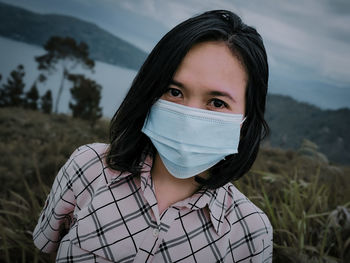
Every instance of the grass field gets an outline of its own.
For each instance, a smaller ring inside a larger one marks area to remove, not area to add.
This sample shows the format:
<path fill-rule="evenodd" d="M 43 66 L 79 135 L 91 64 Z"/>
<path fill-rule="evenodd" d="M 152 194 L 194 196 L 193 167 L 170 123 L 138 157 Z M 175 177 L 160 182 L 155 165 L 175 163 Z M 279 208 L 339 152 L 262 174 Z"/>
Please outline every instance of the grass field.
<path fill-rule="evenodd" d="M 274 228 L 274 262 L 350 262 L 350 167 L 338 166 L 329 163 L 325 157 L 317 151 L 317 146 L 305 140 L 298 151 L 285 151 L 263 147 L 259 154 L 258 158 L 250 172 L 234 184 L 257 205 L 267 213 Z M 0 262 L 54 262 L 54 257 L 39 252 L 34 246 L 32 240 L 32 233 L 39 215 L 56 173 L 76 147 L 87 143 L 107 141 L 108 121 L 100 121 L 92 130 L 88 123 L 62 115 L 45 115 L 38 112 L 20 109 L 0 108 L 0 148 L 2 155 L 0 162 Z"/>

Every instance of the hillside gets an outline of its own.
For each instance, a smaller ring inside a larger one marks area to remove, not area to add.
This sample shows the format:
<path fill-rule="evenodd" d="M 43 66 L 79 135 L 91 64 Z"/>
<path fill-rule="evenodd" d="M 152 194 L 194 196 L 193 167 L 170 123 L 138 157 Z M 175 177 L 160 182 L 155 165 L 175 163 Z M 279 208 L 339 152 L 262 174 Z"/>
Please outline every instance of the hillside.
<path fill-rule="evenodd" d="M 0 148 L 4 154 L 0 159 L 0 193 L 4 194 L 7 188 L 16 191 L 22 188 L 21 183 L 25 180 L 32 182 L 36 180 L 37 172 L 43 175 L 44 182 L 52 183 L 52 177 L 77 146 L 98 141 L 103 142 L 107 141 L 108 135 L 108 121 L 101 119 L 93 130 L 89 125 L 89 123 L 79 119 L 74 119 L 64 114 L 55 114 L 49 115 L 36 111 L 17 108 L 0 108 Z"/>
<path fill-rule="evenodd" d="M 88 22 L 69 16 L 51 14 L 47 15 L 38 14 L 30 11 L 0 2 L 0 35 L 5 37 L 24 42 L 41 46 L 52 36 L 68 36 L 72 37 L 78 41 L 83 41 L 88 44 L 91 56 L 95 60 L 117 65 L 128 68 L 138 70 L 146 57 L 146 53 L 133 45 L 115 36 L 92 23 Z"/>
<path fill-rule="evenodd" d="M 315 143 L 319 146 L 319 151 L 323 153 L 328 157 L 330 161 L 343 164 L 350 164 L 350 109 L 345 108 L 337 110 L 323 110 L 310 104 L 298 102 L 290 97 L 279 95 L 268 95 L 266 118 L 271 129 L 271 133 L 267 141 L 272 147 L 280 147 L 286 149 L 297 149 L 300 145 L 303 139 L 307 139 Z"/>

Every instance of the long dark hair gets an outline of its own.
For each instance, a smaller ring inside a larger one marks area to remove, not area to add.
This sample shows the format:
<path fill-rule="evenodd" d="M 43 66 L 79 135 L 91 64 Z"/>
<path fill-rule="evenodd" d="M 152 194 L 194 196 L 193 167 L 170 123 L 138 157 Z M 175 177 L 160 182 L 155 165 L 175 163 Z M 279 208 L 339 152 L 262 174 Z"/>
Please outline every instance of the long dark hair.
<path fill-rule="evenodd" d="M 268 84 L 268 68 L 267 57 L 262 38 L 255 29 L 244 24 L 239 17 L 230 11 L 216 9 L 191 18 L 178 25 L 166 34 L 158 43 L 149 55 L 136 76 L 127 95 L 111 120 L 110 131 L 110 147 L 107 156 L 107 163 L 110 168 L 123 172 L 140 173 L 140 164 L 144 157 L 144 153 L 155 154 L 155 149 L 148 137 L 141 132 L 146 117 L 151 107 L 166 91 L 179 65 L 191 47 L 198 43 L 208 41 L 225 42 L 235 56 L 242 60 L 248 75 L 248 79 L 246 91 L 246 119 L 241 130 L 241 137 L 237 154 L 231 155 L 211 168 L 207 179 L 196 177 L 196 181 L 205 187 L 213 189 L 217 188 L 232 180 L 236 180 L 249 170 L 256 158 L 261 140 L 268 132 L 268 126 L 264 119 L 265 103 Z"/>

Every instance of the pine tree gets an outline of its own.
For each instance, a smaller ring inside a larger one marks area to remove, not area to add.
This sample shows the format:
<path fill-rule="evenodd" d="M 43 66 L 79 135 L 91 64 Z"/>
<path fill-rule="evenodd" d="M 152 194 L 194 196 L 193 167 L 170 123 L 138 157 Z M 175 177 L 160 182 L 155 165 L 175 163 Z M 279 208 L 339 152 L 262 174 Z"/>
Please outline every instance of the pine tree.
<path fill-rule="evenodd" d="M 82 75 L 78 74 L 69 74 L 68 79 L 73 82 L 73 86 L 70 90 L 72 95 L 73 100 L 75 100 L 75 103 L 70 102 L 69 106 L 72 111 L 74 117 L 84 119 L 89 121 L 92 127 L 94 126 L 96 122 L 102 115 L 102 109 L 99 105 L 101 97 L 101 91 L 102 87 L 94 81 L 90 79 L 86 78 Z"/>
<path fill-rule="evenodd" d="M 52 95 L 51 90 L 49 90 L 40 98 L 41 102 L 41 109 L 44 113 L 49 114 L 51 114 L 52 110 Z"/>
<path fill-rule="evenodd" d="M 0 90 L 0 107 L 17 106 L 23 106 L 24 102 L 23 93 L 25 86 L 24 81 L 23 83 L 23 78 L 25 74 L 23 65 L 18 65 L 16 69 L 11 72 L 6 84 L 3 84 L 2 88 Z"/>
<path fill-rule="evenodd" d="M 34 83 L 30 90 L 26 93 L 26 101 L 25 103 L 26 107 L 31 109 L 36 110 L 38 109 L 38 104 L 39 94 L 38 90 L 36 86 L 36 83 Z"/>
<path fill-rule="evenodd" d="M 64 88 L 64 83 L 70 73 L 69 72 L 73 69 L 79 64 L 88 69 L 93 70 L 95 64 L 93 60 L 89 57 L 88 47 L 86 43 L 82 42 L 78 44 L 73 38 L 69 37 L 61 38 L 63 37 L 53 36 L 48 40 L 44 46 L 45 51 L 46 49 L 46 54 L 36 57 L 35 59 L 38 63 L 38 69 L 49 73 L 56 70 L 56 66 L 60 65 L 62 72 L 61 82 L 59 88 L 55 103 L 55 112 L 58 112 L 58 107 L 61 95 Z M 39 76 L 39 81 L 45 80 L 47 78 L 41 73 L 44 78 L 42 80 Z"/>

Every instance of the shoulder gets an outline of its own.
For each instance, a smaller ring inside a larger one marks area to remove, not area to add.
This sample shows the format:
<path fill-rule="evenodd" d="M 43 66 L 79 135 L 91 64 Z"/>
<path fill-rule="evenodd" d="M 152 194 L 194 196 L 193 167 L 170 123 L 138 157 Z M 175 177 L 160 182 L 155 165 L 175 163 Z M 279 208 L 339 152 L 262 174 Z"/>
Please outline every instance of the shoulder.
<path fill-rule="evenodd" d="M 69 188 L 73 190 L 76 193 L 80 193 L 80 197 L 85 196 L 81 193 L 86 192 L 92 193 L 94 186 L 98 184 L 100 180 L 106 180 L 106 170 L 105 157 L 108 151 L 109 145 L 101 143 L 93 143 L 80 146 L 72 153 L 70 157 L 65 164 L 61 169 L 59 173 L 63 175 L 66 179 Z"/>
<path fill-rule="evenodd" d="M 94 159 L 100 159 L 102 160 L 105 156 L 108 150 L 109 146 L 109 144 L 101 143 L 91 143 L 93 144 L 89 144 L 83 145 L 77 148 L 71 155 L 69 159 L 74 161 L 80 163 L 88 162 Z"/>
<path fill-rule="evenodd" d="M 70 177 L 74 177 L 71 179 L 76 179 L 75 177 L 80 178 L 83 174 L 87 177 L 92 177 L 96 174 L 99 174 L 105 167 L 105 157 L 107 153 L 109 145 L 102 143 L 94 143 L 90 144 L 86 144 L 79 147 L 72 153 L 70 157 L 62 168 L 64 173 L 66 173 Z"/>
<path fill-rule="evenodd" d="M 237 217 L 238 220 L 248 220 L 252 223 L 257 223 L 256 220 L 260 223 L 269 227 L 271 226 L 270 222 L 266 214 L 247 197 L 236 188 L 231 182 L 222 187 L 225 192 L 227 197 L 225 202 L 228 209 L 225 214 L 234 213 L 235 216 L 231 218 Z"/>
<path fill-rule="evenodd" d="M 242 193 L 231 183 L 227 183 L 227 184 L 215 190 L 213 195 L 209 204 L 209 208 L 211 212 L 216 218 L 220 218 L 224 215 L 227 223 L 231 225 L 232 229 L 239 228 L 244 228 L 244 233 L 260 231 L 262 233 L 268 234 L 272 231 L 272 227 L 270 222 L 266 214 L 248 198 Z"/>
<path fill-rule="evenodd" d="M 273 238 L 273 229 L 269 219 L 266 214 L 242 193 L 230 182 L 221 188 L 225 192 L 227 197 L 225 202 L 226 208 L 226 218 L 231 226 L 230 229 L 230 251 L 234 250 L 239 254 L 243 254 L 249 257 L 261 259 L 261 262 L 269 262 L 272 260 Z"/>

